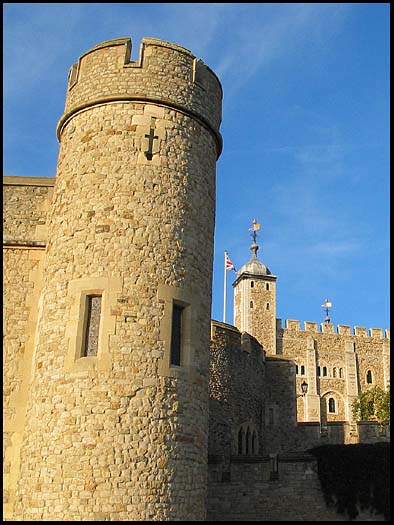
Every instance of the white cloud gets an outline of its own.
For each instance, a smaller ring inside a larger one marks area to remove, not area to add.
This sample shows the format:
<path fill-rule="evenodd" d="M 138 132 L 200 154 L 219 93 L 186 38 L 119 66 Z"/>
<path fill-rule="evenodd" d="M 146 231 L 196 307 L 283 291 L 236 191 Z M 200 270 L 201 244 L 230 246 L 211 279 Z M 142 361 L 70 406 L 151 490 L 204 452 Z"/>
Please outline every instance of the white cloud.
<path fill-rule="evenodd" d="M 231 34 L 227 45 L 222 45 L 227 53 L 221 54 L 215 66 L 215 70 L 225 83 L 231 77 L 231 81 L 226 89 L 227 100 L 235 95 L 253 75 L 263 67 L 278 59 L 294 56 L 301 52 L 305 45 L 318 47 L 323 46 L 340 26 L 347 6 L 339 4 L 303 4 L 254 4 L 254 9 L 247 3 L 244 8 L 238 6 L 237 23 L 231 26 L 234 30 Z"/>

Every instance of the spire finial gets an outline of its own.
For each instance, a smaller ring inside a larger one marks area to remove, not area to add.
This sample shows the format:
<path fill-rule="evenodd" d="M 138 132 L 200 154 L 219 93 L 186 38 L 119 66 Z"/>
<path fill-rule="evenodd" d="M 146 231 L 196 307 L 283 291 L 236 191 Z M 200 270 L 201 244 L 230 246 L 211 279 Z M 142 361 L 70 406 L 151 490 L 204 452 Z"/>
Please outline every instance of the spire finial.
<path fill-rule="evenodd" d="M 329 316 L 329 310 L 332 306 L 332 302 L 328 299 L 326 297 L 324 304 L 320 305 L 326 310 L 326 314 L 325 323 L 328 324 L 329 324 L 331 320 Z"/>
<path fill-rule="evenodd" d="M 253 243 L 250 248 L 256 258 L 257 258 L 257 252 L 259 248 L 259 247 L 256 242 L 257 240 L 257 234 L 256 232 L 260 229 L 260 225 L 257 221 L 255 217 L 253 220 L 253 224 L 251 228 L 249 228 L 249 231 L 252 231 L 251 235 L 253 239 Z"/>

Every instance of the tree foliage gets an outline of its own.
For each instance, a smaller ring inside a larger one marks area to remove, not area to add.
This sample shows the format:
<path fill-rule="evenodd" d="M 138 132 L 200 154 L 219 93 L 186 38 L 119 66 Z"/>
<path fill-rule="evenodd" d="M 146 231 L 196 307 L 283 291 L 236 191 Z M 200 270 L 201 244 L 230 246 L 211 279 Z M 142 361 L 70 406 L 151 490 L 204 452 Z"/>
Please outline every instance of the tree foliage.
<path fill-rule="evenodd" d="M 359 394 L 357 398 L 353 403 L 352 408 L 354 418 L 359 421 L 376 420 L 382 425 L 386 423 L 390 423 L 390 390 L 385 391 L 377 385 Z"/>
<path fill-rule="evenodd" d="M 357 518 L 360 510 L 368 510 L 372 513 L 384 515 L 385 521 L 390 521 L 390 443 L 376 443 L 374 444 L 326 445 L 317 447 L 308 451 L 317 459 L 319 477 L 323 494 L 327 505 L 335 507 L 337 512 L 347 514 L 350 520 Z"/>

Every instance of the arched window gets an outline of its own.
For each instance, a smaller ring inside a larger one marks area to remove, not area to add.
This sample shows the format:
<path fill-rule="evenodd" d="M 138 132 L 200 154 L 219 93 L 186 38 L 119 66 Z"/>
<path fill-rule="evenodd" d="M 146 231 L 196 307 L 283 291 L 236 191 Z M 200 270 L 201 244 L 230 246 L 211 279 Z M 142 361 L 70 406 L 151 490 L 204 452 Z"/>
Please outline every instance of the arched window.
<path fill-rule="evenodd" d="M 257 440 L 257 435 L 256 431 L 253 431 L 252 440 L 252 454 L 256 454 L 258 453 Z"/>
<path fill-rule="evenodd" d="M 253 309 L 253 301 L 250 301 L 250 308 Z"/>
<path fill-rule="evenodd" d="M 342 378 L 343 376 L 343 369 L 341 368 L 339 368 L 339 378 Z"/>
<path fill-rule="evenodd" d="M 305 375 L 305 366 L 303 365 L 301 365 L 301 375 Z"/>
<path fill-rule="evenodd" d="M 335 413 L 335 399 L 331 397 L 330 397 L 328 401 L 328 412 L 331 413 Z"/>
<path fill-rule="evenodd" d="M 337 374 L 337 370 L 336 367 L 334 367 L 332 373 L 332 377 L 335 378 L 336 378 Z"/>
<path fill-rule="evenodd" d="M 321 370 L 319 365 L 317 368 L 317 375 L 319 378 L 321 374 Z"/>
<path fill-rule="evenodd" d="M 372 384 L 373 382 L 372 374 L 371 370 L 369 370 L 367 371 L 366 380 L 368 384 Z"/>
<path fill-rule="evenodd" d="M 243 452 L 244 432 L 242 426 L 238 434 L 238 454 L 240 454 L 240 456 Z"/>
<path fill-rule="evenodd" d="M 258 442 L 258 437 L 256 429 L 254 425 L 249 423 L 244 423 L 240 428 L 237 435 L 238 439 L 237 446 L 237 450 L 239 455 L 249 455 L 258 454 L 259 447 Z"/>
<path fill-rule="evenodd" d="M 251 284 L 251 288 L 254 288 L 254 281 L 251 281 L 250 286 Z"/>
<path fill-rule="evenodd" d="M 296 363 L 296 375 L 298 375 L 299 369 L 298 371 L 298 366 Z"/>
<path fill-rule="evenodd" d="M 251 439 L 250 431 L 249 427 L 247 427 L 246 436 L 246 453 L 247 455 L 250 454 L 250 437 Z"/>
<path fill-rule="evenodd" d="M 323 368 L 323 376 L 327 376 L 327 368 L 325 365 Z"/>

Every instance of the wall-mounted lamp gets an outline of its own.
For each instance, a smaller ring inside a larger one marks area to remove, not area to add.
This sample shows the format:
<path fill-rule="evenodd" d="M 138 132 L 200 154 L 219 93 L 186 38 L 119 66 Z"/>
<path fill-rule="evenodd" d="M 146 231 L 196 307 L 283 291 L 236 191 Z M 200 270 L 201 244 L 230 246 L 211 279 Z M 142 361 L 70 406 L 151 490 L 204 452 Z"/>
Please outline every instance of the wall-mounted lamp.
<path fill-rule="evenodd" d="M 308 385 L 305 380 L 301 383 L 301 389 L 302 393 L 298 395 L 297 394 L 297 398 L 300 397 L 304 397 L 307 393 L 308 389 Z"/>

